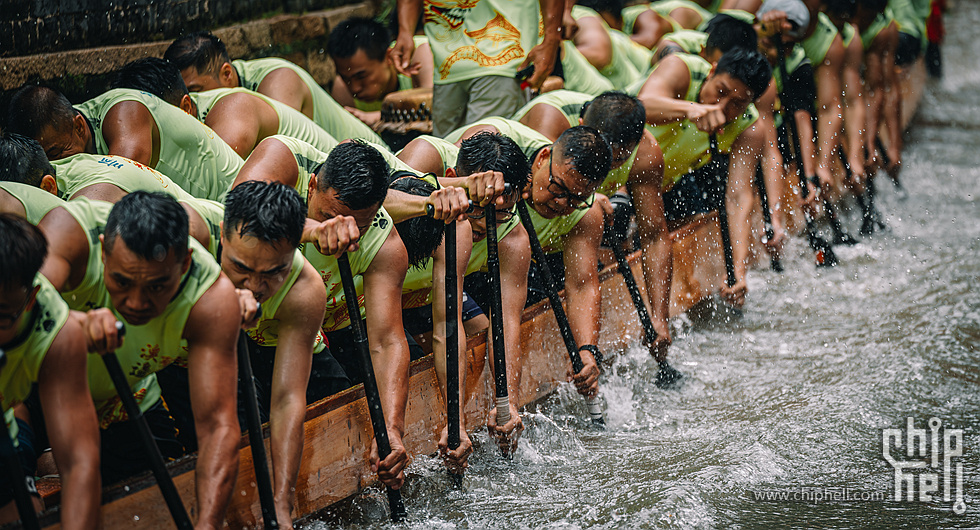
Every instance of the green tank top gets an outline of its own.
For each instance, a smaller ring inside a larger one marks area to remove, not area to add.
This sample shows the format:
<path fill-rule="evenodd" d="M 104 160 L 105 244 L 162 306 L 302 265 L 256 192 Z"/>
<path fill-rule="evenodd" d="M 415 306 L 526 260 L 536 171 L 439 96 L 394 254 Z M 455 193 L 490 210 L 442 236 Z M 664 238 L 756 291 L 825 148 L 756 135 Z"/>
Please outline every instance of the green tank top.
<path fill-rule="evenodd" d="M 519 122 L 499 117 L 489 117 L 477 121 L 452 132 L 444 138 L 449 142 L 456 144 L 469 128 L 479 125 L 489 125 L 495 127 L 501 134 L 510 138 L 520 147 L 529 160 L 541 148 L 553 144 L 550 140 L 542 134 Z"/>
<path fill-rule="evenodd" d="M 856 34 L 856 30 L 853 24 L 848 23 L 844 23 L 842 28 L 839 28 L 845 48 L 849 46 Z"/>
<path fill-rule="evenodd" d="M 590 210 L 574 210 L 571 214 L 550 219 L 546 219 L 537 213 L 530 204 L 525 201 L 534 229 L 542 248 L 546 254 L 564 251 L 565 237 L 582 219 Z"/>
<path fill-rule="evenodd" d="M 327 296 L 326 309 L 322 326 L 323 332 L 327 333 L 348 327 L 350 323 L 345 297 L 336 259 L 319 253 L 313 244 L 304 244 L 302 250 L 305 257 L 317 270 L 326 286 Z M 362 274 L 367 271 L 394 226 L 391 218 L 382 206 L 375 216 L 371 225 L 360 237 L 358 250 L 348 254 L 356 290 L 362 318 L 365 316 L 363 293 L 363 281 Z"/>
<path fill-rule="evenodd" d="M 526 115 L 535 105 L 544 104 L 552 107 L 561 112 L 571 127 L 579 125 L 579 119 L 581 110 L 583 106 L 594 98 L 592 95 L 568 90 L 557 90 L 542 94 L 534 98 L 515 113 L 510 119 L 517 122 Z"/>
<path fill-rule="evenodd" d="M 257 97 L 272 107 L 278 115 L 278 127 L 277 134 L 296 138 L 304 141 L 321 150 L 329 150 L 339 142 L 314 122 L 298 111 L 280 102 L 259 93 L 243 88 L 219 88 L 212 90 L 190 94 L 198 109 L 198 117 L 203 123 L 215 104 L 222 98 L 230 94 L 239 93 L 247 93 Z"/>
<path fill-rule="evenodd" d="M 801 44 L 806 56 L 814 66 L 815 69 L 822 64 L 829 50 L 838 31 L 827 15 L 821 12 L 818 16 L 818 22 L 812 34 L 807 38 L 803 40 Z"/>
<path fill-rule="evenodd" d="M 301 251 L 297 249 L 294 253 L 289 274 L 279 290 L 262 303 L 262 315 L 255 328 L 247 330 L 248 335 L 259 345 L 273 347 L 277 346 L 280 332 L 280 321 L 276 318 L 278 310 L 287 295 L 291 290 L 300 276 L 306 261 Z M 313 350 L 315 354 L 325 350 L 326 344 L 322 331 L 318 331 L 314 343 Z"/>
<path fill-rule="evenodd" d="M 22 204 L 25 210 L 25 217 L 28 222 L 36 226 L 43 218 L 47 213 L 56 208 L 65 204 L 65 201 L 48 192 L 36 187 L 25 184 L 12 182 L 0 182 L 0 188 L 8 193 Z"/>
<path fill-rule="evenodd" d="M 193 198 L 191 194 L 185 191 L 167 176 L 154 169 L 124 157 L 112 155 L 92 155 L 82 153 L 51 162 L 55 169 L 59 196 L 70 200 L 83 189 L 96 184 L 113 184 L 127 193 L 136 191 L 163 192 L 179 200 Z"/>
<path fill-rule="evenodd" d="M 116 350 L 116 355 L 140 404 L 141 410 L 146 410 L 160 399 L 160 393 L 154 374 L 172 363 L 186 365 L 188 350 L 183 334 L 190 312 L 204 294 L 219 278 L 221 270 L 214 258 L 193 238 L 189 238 L 189 247 L 192 253 L 191 265 L 181 281 L 180 289 L 161 315 L 142 326 L 127 325 L 126 333 L 122 346 Z M 112 382 L 102 362 L 89 362 L 88 367 L 89 385 L 102 426 L 127 418 Z M 125 321 L 109 302 L 108 306 L 120 321 Z"/>
<path fill-rule="evenodd" d="M 562 42 L 562 66 L 564 74 L 564 89 L 589 94 L 596 96 L 604 92 L 614 90 L 612 83 L 607 79 L 581 54 L 572 41 L 566 40 Z"/>
<path fill-rule="evenodd" d="M 616 87 L 626 86 L 638 80 L 642 75 L 614 38 L 610 35 L 612 45 L 611 62 L 598 71 Z M 589 17 L 596 17 L 609 34 L 609 28 L 599 14 L 593 10 L 576 4 L 572 9 L 571 16 L 576 20 Z"/>
<path fill-rule="evenodd" d="M 636 159 L 640 143 L 633 150 L 629 159 L 617 168 L 613 169 L 609 172 L 596 192 L 609 196 L 617 192 L 619 188 L 625 185 L 631 172 Z"/>
<path fill-rule="evenodd" d="M 296 183 L 294 188 L 305 201 L 308 195 L 308 188 L 311 177 L 319 166 L 325 161 L 328 155 L 324 152 L 319 150 L 307 143 L 291 137 L 279 135 L 274 135 L 262 141 L 265 142 L 273 140 L 279 141 L 291 151 L 296 161 L 298 173 Z"/>
<path fill-rule="evenodd" d="M 889 0 L 888 7 L 901 32 L 908 34 L 918 39 L 924 39 L 925 33 L 925 18 L 921 17 L 913 0 Z M 924 2 L 927 7 L 929 2 Z M 929 16 L 927 11 L 926 16 Z"/>
<path fill-rule="evenodd" d="M 376 101 L 365 101 L 352 96 L 355 108 L 362 111 L 369 112 L 380 111 L 382 108 L 384 97 Z M 414 88 L 414 86 L 412 78 L 396 72 L 397 87 L 396 91 L 408 90 Z M 416 50 L 421 46 L 429 44 L 427 38 L 423 35 L 414 35 L 413 39 Z"/>
<path fill-rule="evenodd" d="M 668 191 L 684 175 L 707 164 L 711 158 L 710 154 L 709 135 L 698 130 L 694 124 L 685 119 L 658 126 L 646 125 L 647 129 L 654 135 L 663 152 L 665 163 L 663 190 Z M 724 153 L 730 152 L 734 142 L 741 133 L 757 120 L 758 112 L 754 105 L 750 104 L 745 112 L 734 121 L 726 125 L 721 134 L 717 135 L 719 150 Z M 698 94 L 711 69 L 710 63 L 697 56 L 686 54 L 675 54 L 686 63 L 689 69 L 690 81 L 685 100 L 694 102 L 698 101 Z"/>
<path fill-rule="evenodd" d="M 623 56 L 627 57 L 639 73 L 641 77 L 645 77 L 651 68 L 654 52 L 635 42 L 623 32 L 609 28 L 609 34 L 617 53 L 621 53 Z"/>
<path fill-rule="evenodd" d="M 718 12 L 716 8 L 713 12 L 717 12 L 720 14 L 725 14 L 748 24 L 755 24 L 756 20 L 755 14 L 741 9 L 725 9 Z M 713 17 L 709 17 L 699 26 L 699 30 L 703 31 L 709 21 Z"/>
<path fill-rule="evenodd" d="M 456 167 L 459 149 L 456 145 L 441 138 L 429 135 L 424 135 L 417 137 L 429 144 L 439 153 L 443 165 L 442 175 L 437 176 L 444 177 L 447 169 Z"/>
<path fill-rule="evenodd" d="M 661 0 L 649 3 L 649 7 L 661 15 L 672 20 L 670 13 L 676 9 L 683 8 L 688 8 L 696 11 L 701 18 L 703 23 L 712 17 L 712 13 L 691 0 Z"/>
<path fill-rule="evenodd" d="M 887 8 L 884 13 L 879 13 L 877 17 L 876 17 L 865 31 L 861 32 L 861 37 L 864 48 L 866 50 L 870 49 L 871 45 L 880 32 L 886 28 L 892 21 L 890 12 Z"/>
<path fill-rule="evenodd" d="M 62 292 L 62 296 L 72 310 L 86 311 L 108 305 L 108 295 L 104 288 L 102 253 L 102 245 L 98 237 L 104 233 L 107 218 L 114 204 L 80 197 L 65 204 L 64 208 L 75 220 L 84 231 L 89 250 L 85 274 L 81 282 L 71 290 Z"/>
<path fill-rule="evenodd" d="M 244 162 L 237 154 L 208 127 L 179 109 L 148 93 L 129 89 L 114 89 L 75 107 L 87 118 L 93 129 L 97 154 L 109 154 L 102 132 L 103 120 L 110 109 L 119 102 L 136 101 L 145 106 L 152 115 L 160 135 L 160 145 L 159 160 L 155 168 L 193 196 L 221 201 Z"/>
<path fill-rule="evenodd" d="M 529 51 L 538 43 L 540 10 L 538 3 L 507 0 L 481 0 L 477 2 L 423 2 L 424 29 L 432 52 L 435 70 L 434 84 L 448 84 L 485 76 L 500 76 L 512 78 Z"/>
<path fill-rule="evenodd" d="M 701 53 L 706 43 L 708 35 L 703 32 L 695 30 L 681 30 L 670 33 L 664 36 L 663 40 L 668 41 L 675 44 L 687 53 L 697 55 Z"/>
<path fill-rule="evenodd" d="M 18 429 L 17 424 L 14 420 L 12 408 L 27 399 L 31 391 L 32 385 L 38 381 L 39 372 L 44 359 L 55 339 L 68 320 L 69 308 L 55 289 L 45 277 L 39 273 L 34 278 L 33 285 L 39 287 L 36 297 L 36 303 L 29 313 L 25 313 L 23 328 L 14 340 L 3 346 L 6 358 L 6 362 L 0 373 L 0 402 L 11 438 L 16 445 Z"/>
<path fill-rule="evenodd" d="M 283 68 L 290 69 L 300 77 L 311 92 L 313 104 L 313 121 L 326 132 L 339 141 L 352 138 L 359 138 L 382 143 L 381 138 L 369 127 L 341 106 L 318 84 L 308 72 L 291 62 L 278 58 L 265 58 L 248 61 L 236 60 L 232 63 L 238 74 L 241 87 L 256 91 L 264 78 L 273 71 Z"/>

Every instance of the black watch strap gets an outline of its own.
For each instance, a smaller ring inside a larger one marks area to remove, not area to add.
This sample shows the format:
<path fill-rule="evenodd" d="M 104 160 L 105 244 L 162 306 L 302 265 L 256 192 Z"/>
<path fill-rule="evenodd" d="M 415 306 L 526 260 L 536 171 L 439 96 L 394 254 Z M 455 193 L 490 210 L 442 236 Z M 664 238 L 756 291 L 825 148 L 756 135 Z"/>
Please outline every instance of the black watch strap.
<path fill-rule="evenodd" d="M 594 358 L 596 363 L 598 367 L 602 367 L 601 366 L 604 356 L 596 345 L 588 344 L 579 347 L 579 351 L 585 350 L 590 352 Z"/>

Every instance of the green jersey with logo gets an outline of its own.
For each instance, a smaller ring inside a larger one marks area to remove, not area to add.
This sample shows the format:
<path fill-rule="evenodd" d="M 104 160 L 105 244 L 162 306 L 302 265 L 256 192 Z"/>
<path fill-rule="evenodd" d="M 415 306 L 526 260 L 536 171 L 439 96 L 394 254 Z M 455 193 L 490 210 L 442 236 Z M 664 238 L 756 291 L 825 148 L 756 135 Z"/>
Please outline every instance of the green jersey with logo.
<path fill-rule="evenodd" d="M 55 170 L 59 196 L 67 200 L 72 198 L 80 191 L 90 186 L 101 184 L 111 184 L 128 193 L 135 191 L 163 192 L 179 200 L 194 197 L 161 172 L 125 157 L 113 155 L 94 155 L 82 153 L 51 162 Z"/>
<path fill-rule="evenodd" d="M 510 119 L 517 121 L 524 117 L 535 105 L 544 104 L 552 107 L 561 112 L 571 127 L 579 126 L 579 119 L 581 110 L 583 106 L 594 98 L 592 95 L 568 90 L 557 90 L 542 94 L 533 99 L 514 114 Z"/>
<path fill-rule="evenodd" d="M 92 126 L 97 154 L 109 155 L 102 128 L 106 114 L 118 103 L 129 101 L 138 102 L 149 111 L 159 132 L 160 151 L 156 169 L 169 177 L 182 188 L 195 197 L 221 201 L 245 161 L 209 128 L 180 109 L 148 93 L 129 89 L 114 89 L 76 106 Z"/>

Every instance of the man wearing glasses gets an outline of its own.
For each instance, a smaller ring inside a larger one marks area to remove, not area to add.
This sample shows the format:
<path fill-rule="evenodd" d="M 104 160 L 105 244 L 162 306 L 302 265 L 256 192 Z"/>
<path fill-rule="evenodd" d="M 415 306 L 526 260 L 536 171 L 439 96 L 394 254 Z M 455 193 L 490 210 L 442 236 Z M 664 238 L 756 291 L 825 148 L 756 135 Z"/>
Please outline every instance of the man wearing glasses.
<path fill-rule="evenodd" d="M 546 253 L 561 253 L 566 274 L 565 283 L 568 307 L 575 307 L 576 311 L 570 312 L 569 319 L 584 365 L 579 373 L 571 375 L 578 391 L 585 396 L 594 395 L 597 390 L 598 367 L 596 357 L 601 307 L 598 278 L 598 251 L 604 227 L 604 211 L 612 211 L 607 198 L 594 195 L 610 170 L 612 158 L 610 147 L 596 129 L 584 125 L 567 129 L 553 144 L 545 137 L 521 123 L 500 118 L 490 118 L 480 121 L 465 131 L 453 133 L 446 139 L 467 138 L 483 131 L 497 132 L 514 140 L 527 157 L 531 175 L 530 183 L 522 189 L 522 195 L 527 205 L 538 237 Z M 540 275 L 532 271 L 532 282 Z"/>

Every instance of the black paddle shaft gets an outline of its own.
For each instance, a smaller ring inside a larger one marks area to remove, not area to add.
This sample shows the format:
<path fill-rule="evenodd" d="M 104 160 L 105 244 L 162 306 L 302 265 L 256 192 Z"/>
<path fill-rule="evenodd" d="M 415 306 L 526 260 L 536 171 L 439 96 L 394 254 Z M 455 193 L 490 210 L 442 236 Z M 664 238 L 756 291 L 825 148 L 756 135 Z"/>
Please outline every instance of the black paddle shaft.
<path fill-rule="evenodd" d="M 101 356 L 104 364 L 130 419 L 134 423 L 151 464 L 151 469 L 177 528 L 182 529 L 192 529 L 193 525 L 184 506 L 181 498 L 166 467 L 164 460 L 154 439 L 148 424 L 133 396 L 132 391 L 117 357 L 114 352 L 109 352 Z M 116 322 L 120 337 L 124 334 L 125 328 L 122 322 Z"/>
<path fill-rule="evenodd" d="M 267 530 L 279 528 L 276 512 L 272 481 L 269 473 L 268 460 L 265 449 L 262 423 L 260 418 L 257 398 L 245 331 L 240 331 L 237 347 L 238 353 L 239 374 L 245 407 L 250 446 L 253 458 L 253 463 L 263 516 L 264 526 Z M 257 317 L 262 314 L 260 307 Z"/>
<path fill-rule="evenodd" d="M 726 280 L 729 287 L 734 286 L 737 281 L 735 271 L 730 231 L 726 204 L 727 198 L 727 179 L 724 179 L 725 184 L 721 192 L 721 197 L 718 203 L 718 219 L 726 271 Z M 709 135 L 709 142 L 711 157 L 711 162 L 715 167 L 717 171 L 720 171 L 720 152 L 718 147 L 717 136 L 713 133 Z"/>
<path fill-rule="evenodd" d="M 491 281 L 491 325 L 494 366 L 497 425 L 501 427 L 510 421 L 510 416 L 504 333 L 504 325 L 502 311 L 500 268 L 496 224 L 496 208 L 494 202 L 490 201 L 485 208 L 488 256 L 487 263 Z"/>
<path fill-rule="evenodd" d="M 23 473 L 21 463 L 9 434 L 4 426 L 4 433 L 0 437 L 0 461 L 6 469 L 7 480 L 13 490 L 15 504 L 21 520 L 22 527 L 27 530 L 40 530 L 40 525 L 31 496 L 31 488 L 28 477 Z M 0 347 L 0 369 L 4 366 L 7 360 L 4 350 Z"/>
<path fill-rule="evenodd" d="M 364 373 L 364 388 L 373 429 L 380 459 L 384 460 L 391 452 L 383 409 L 373 367 L 367 338 L 360 315 L 359 304 L 348 257 L 345 251 L 337 260 L 349 316 L 354 337 L 355 350 Z M 392 520 L 398 522 L 406 516 L 406 512 L 400 491 L 386 487 Z"/>
<path fill-rule="evenodd" d="M 458 294 L 457 267 L 456 221 L 452 220 L 445 228 L 445 308 L 446 371 L 446 392 L 448 448 L 455 451 L 460 445 L 460 405 L 459 382 L 459 349 L 458 345 L 459 335 L 458 321 L 459 305 Z M 450 473 L 450 479 L 454 487 L 460 488 L 462 480 L 462 473 Z"/>
<path fill-rule="evenodd" d="M 766 187 L 764 177 L 761 171 L 757 171 L 755 179 L 756 186 L 760 199 L 760 207 L 762 211 L 766 238 L 771 241 L 774 236 L 774 230 L 772 224 L 772 218 L 769 206 Z M 776 272 L 783 272 L 784 268 L 778 255 L 774 254 L 770 254 L 770 269 Z"/>
<path fill-rule="evenodd" d="M 814 220 L 804 208 L 804 214 L 808 242 L 811 248 L 815 253 L 815 260 L 818 266 L 833 266 L 839 262 L 830 244 L 818 235 Z M 804 174 L 803 159 L 795 118 L 792 113 L 787 114 L 783 110 L 783 121 L 786 127 L 792 153 L 796 161 L 797 174 L 800 181 L 802 199 L 806 199 L 808 195 L 807 179 Z M 778 67 L 783 83 L 783 90 L 779 97 L 785 100 L 786 83 L 789 77 L 786 70 L 785 47 L 780 40 L 777 45 L 779 57 Z"/>
<path fill-rule="evenodd" d="M 558 294 L 558 287 L 554 280 L 544 252 L 533 226 L 525 203 L 522 199 L 517 205 L 521 221 L 529 237 L 533 258 L 539 265 L 543 277 L 547 295 L 558 324 L 559 330 L 566 347 L 573 370 L 576 374 L 582 371 L 584 365 L 566 313 Z M 590 414 L 593 424 L 600 425 L 605 424 L 602 414 L 602 406 L 601 399 L 598 395 L 587 399 Z"/>

